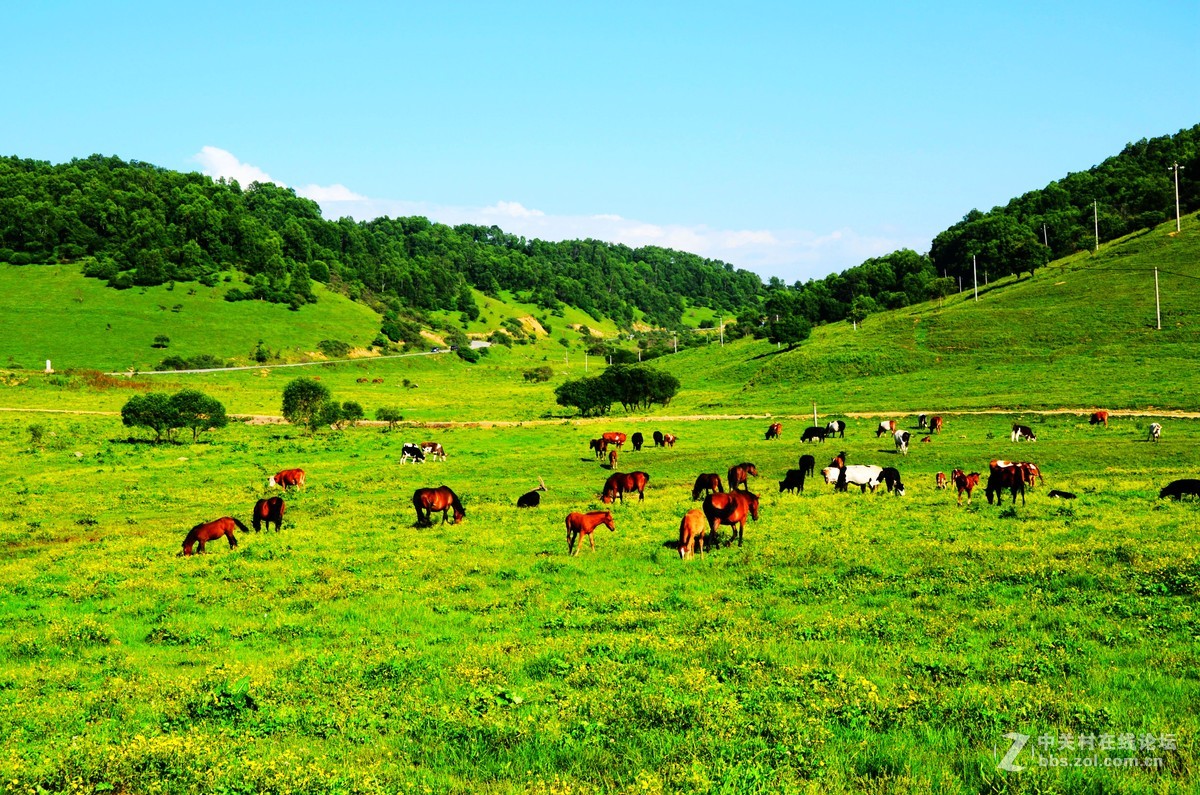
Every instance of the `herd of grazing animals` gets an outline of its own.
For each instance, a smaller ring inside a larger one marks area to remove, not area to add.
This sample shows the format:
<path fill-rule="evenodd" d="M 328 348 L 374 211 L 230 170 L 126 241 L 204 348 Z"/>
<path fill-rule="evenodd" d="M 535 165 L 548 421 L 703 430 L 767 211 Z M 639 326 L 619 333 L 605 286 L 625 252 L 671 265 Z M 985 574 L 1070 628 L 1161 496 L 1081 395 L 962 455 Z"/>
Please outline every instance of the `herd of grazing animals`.
<path fill-rule="evenodd" d="M 717 473 L 701 473 L 696 479 L 691 492 L 692 502 L 703 499 L 702 510 L 689 509 L 680 522 L 678 551 L 681 559 L 693 558 L 696 545 L 703 557 L 706 535 L 711 546 L 719 545 L 719 528 L 723 523 L 731 529 L 729 542 L 742 546 L 746 519 L 759 520 L 760 498 L 749 491 L 748 479 L 760 475 L 755 464 L 744 462 L 728 468 L 726 492 Z M 825 482 L 842 493 L 855 484 L 864 493 L 883 484 L 888 492 L 903 497 L 906 491 L 898 468 L 846 463 L 847 452 L 839 452 L 822 471 Z M 627 439 L 625 433 L 607 432 L 588 443 L 599 459 L 607 451 L 611 473 L 600 492 L 600 500 L 606 504 L 624 500 L 626 493 L 638 492 L 638 502 L 643 502 L 650 475 L 642 471 L 617 473 L 618 452 Z M 989 503 L 1001 504 L 1006 489 L 1014 506 L 1019 493 L 1024 506 L 1027 490 L 1044 481 L 1039 467 L 1031 462 L 1012 462 L 998 459 L 990 461 L 985 491 Z M 458 496 L 447 486 L 416 489 L 413 498 L 417 527 L 432 526 L 432 513 L 442 512 L 442 523 L 459 524 L 467 514 Z M 196 525 L 186 535 L 180 555 L 192 555 L 194 546 L 203 554 L 206 542 L 225 537 L 231 549 L 238 547 L 234 530 L 250 531 L 240 520 L 229 516 Z M 612 511 L 570 512 L 565 519 L 568 554 L 577 555 L 585 536 L 594 551 L 594 529 L 602 525 L 616 531 Z M 948 479 L 944 472 L 936 472 L 935 489 L 944 490 L 953 483 L 960 507 L 965 493 L 968 504 L 983 475 L 955 468 Z M 279 533 L 286 507 L 281 496 L 258 499 L 251 513 L 254 531 L 273 524 Z M 815 473 L 815 456 L 801 455 L 796 469 L 787 469 L 778 491 L 803 494 L 806 477 Z M 447 456 L 440 442 L 403 443 L 401 462 L 423 463 L 428 456 L 444 462 Z M 1200 479 L 1180 479 L 1165 485 L 1159 498 L 1200 497 Z M 907 455 L 910 434 L 891 420 L 878 422 L 875 437 L 892 434 L 897 454 Z M 303 468 L 281 470 L 267 481 L 268 487 L 303 489 L 306 480 Z M 812 426 L 803 431 L 801 442 L 835 436 L 845 438 L 846 422 L 836 419 L 824 427 Z M 542 477 L 537 488 L 518 497 L 517 508 L 537 508 L 541 502 L 541 493 L 548 490 Z M 1013 423 L 1010 437 L 1012 442 L 1038 439 L 1030 427 Z M 678 437 L 655 430 L 652 435 L 655 447 L 673 448 Z M 1091 425 L 1108 425 L 1109 412 L 1096 410 L 1088 419 Z M 782 437 L 782 422 L 769 425 L 764 438 L 773 441 Z M 1159 442 L 1163 427 L 1158 422 L 1151 423 L 1147 441 Z M 944 418 L 935 415 L 927 425 L 932 435 L 944 429 Z M 1052 489 L 1049 498 L 1076 499 L 1075 493 Z M 643 433 L 632 434 L 633 451 L 639 453 L 644 443 Z M 926 414 L 918 415 L 918 428 L 926 428 Z"/>

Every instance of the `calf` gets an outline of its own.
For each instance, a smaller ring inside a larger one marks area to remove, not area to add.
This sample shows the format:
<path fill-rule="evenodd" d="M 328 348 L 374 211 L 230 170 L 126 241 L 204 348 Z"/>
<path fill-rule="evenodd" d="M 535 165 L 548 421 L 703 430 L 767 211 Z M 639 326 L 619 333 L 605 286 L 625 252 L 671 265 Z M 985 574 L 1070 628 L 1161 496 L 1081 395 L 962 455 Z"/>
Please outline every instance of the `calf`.
<path fill-rule="evenodd" d="M 1067 499 L 1076 499 L 1076 494 L 1069 492 L 1057 490 L 1052 490 L 1048 492 L 1048 497 L 1052 498 Z"/>
<path fill-rule="evenodd" d="M 1152 441 L 1156 442 L 1160 441 L 1160 438 L 1162 430 L 1162 426 L 1158 423 L 1155 422 L 1150 424 L 1148 441 Z"/>
<path fill-rule="evenodd" d="M 781 423 L 772 423 L 769 427 L 765 435 L 766 440 L 776 439 L 781 437 L 782 427 Z"/>
<path fill-rule="evenodd" d="M 945 472 L 937 472 L 935 477 L 936 489 L 943 490 L 947 488 L 947 478 Z"/>
<path fill-rule="evenodd" d="M 677 440 L 677 436 L 673 434 L 668 434 L 663 435 L 663 442 L 665 446 L 672 448 Z"/>
<path fill-rule="evenodd" d="M 1190 495 L 1194 497 L 1200 498 L 1200 479 L 1182 479 L 1173 481 L 1165 486 L 1160 492 L 1159 499 L 1171 498 L 1178 500 L 1182 500 L 1184 496 Z"/>
<path fill-rule="evenodd" d="M 1027 426 L 1016 424 L 1012 424 L 1011 441 L 1016 442 L 1026 439 L 1033 442 L 1036 442 L 1036 436 L 1031 428 Z"/>
<path fill-rule="evenodd" d="M 824 442 L 827 434 L 827 429 L 816 426 L 810 426 L 804 430 L 801 441 L 803 443 L 815 439 Z"/>
<path fill-rule="evenodd" d="M 879 480 L 886 485 L 888 493 L 894 493 L 898 496 L 904 496 L 905 490 L 901 480 L 900 474 L 896 468 L 892 467 L 884 467 L 880 474 Z"/>
<path fill-rule="evenodd" d="M 908 450 L 908 446 L 910 439 L 910 435 L 908 431 L 895 431 L 893 435 L 896 449 L 904 455 L 907 455 Z"/>
<path fill-rule="evenodd" d="M 962 500 L 962 495 L 966 492 L 968 505 L 971 501 L 971 496 L 974 488 L 978 485 L 981 475 L 977 471 L 966 475 L 961 469 L 955 469 L 952 474 L 952 479 L 956 487 L 958 494 L 957 504 L 961 506 Z"/>
<path fill-rule="evenodd" d="M 1089 423 L 1092 425 L 1103 424 L 1106 428 L 1107 425 L 1109 414 L 1107 410 L 1100 410 L 1092 413 L 1089 419 Z"/>
<path fill-rule="evenodd" d="M 943 418 L 940 416 L 934 416 L 930 422 L 930 429 L 932 433 L 940 433 L 943 426 Z"/>
<path fill-rule="evenodd" d="M 548 490 L 543 479 L 539 476 L 539 487 L 520 496 L 517 501 L 517 508 L 537 508 L 540 504 L 540 492 Z"/>
<path fill-rule="evenodd" d="M 434 458 L 444 462 L 447 456 L 441 444 L 434 442 L 425 442 L 420 445 L 422 451 L 426 456 Z"/>
<path fill-rule="evenodd" d="M 609 465 L 610 470 L 615 471 L 618 464 L 618 450 L 615 449 L 610 451 L 608 455 Z"/>
<path fill-rule="evenodd" d="M 826 427 L 826 436 L 829 437 L 837 436 L 843 438 L 846 426 L 846 422 L 839 420 L 829 421 Z"/>
<path fill-rule="evenodd" d="M 804 489 L 805 475 L 804 471 L 797 469 L 789 469 L 785 474 L 784 480 L 779 482 L 780 492 L 789 491 L 796 491 L 803 494 Z"/>

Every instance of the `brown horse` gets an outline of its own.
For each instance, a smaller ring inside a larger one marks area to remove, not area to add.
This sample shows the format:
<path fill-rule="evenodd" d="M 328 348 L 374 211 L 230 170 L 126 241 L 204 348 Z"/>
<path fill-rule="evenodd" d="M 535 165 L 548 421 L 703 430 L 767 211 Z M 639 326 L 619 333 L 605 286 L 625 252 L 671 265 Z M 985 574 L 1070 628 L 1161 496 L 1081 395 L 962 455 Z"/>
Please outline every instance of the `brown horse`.
<path fill-rule="evenodd" d="M 679 539 L 679 554 L 681 559 L 685 560 L 690 557 L 694 557 L 694 548 L 698 542 L 701 555 L 704 555 L 704 541 L 708 526 L 702 510 L 693 509 L 686 512 L 680 524 Z"/>
<path fill-rule="evenodd" d="M 966 475 L 963 470 L 955 468 L 951 474 L 951 482 L 953 482 L 958 493 L 957 504 L 961 506 L 962 500 L 962 495 L 966 493 L 968 505 L 970 504 L 973 490 L 978 484 L 981 476 L 977 471 Z"/>
<path fill-rule="evenodd" d="M 748 490 L 747 483 L 748 476 L 758 476 L 758 472 L 756 466 L 752 463 L 744 462 L 730 468 L 727 474 L 727 483 L 731 492 L 737 490 L 739 485 L 744 490 Z"/>
<path fill-rule="evenodd" d="M 236 548 L 237 542 L 234 532 L 235 527 L 245 532 L 249 532 L 248 528 L 234 517 L 223 517 L 213 521 L 196 525 L 189 532 L 185 538 L 180 555 L 189 556 L 193 554 L 192 549 L 194 544 L 199 544 L 199 553 L 205 553 L 205 542 L 224 537 L 228 538 L 230 549 Z"/>
<path fill-rule="evenodd" d="M 713 494 L 706 498 L 703 507 L 703 511 L 715 536 L 719 537 L 718 530 L 722 522 L 730 526 L 734 532 L 731 538 L 736 537 L 740 548 L 744 532 L 744 525 L 747 514 L 751 515 L 754 521 L 758 521 L 759 509 L 759 497 L 747 491 Z"/>
<path fill-rule="evenodd" d="M 611 531 L 615 531 L 615 525 L 611 511 L 596 511 L 587 513 L 573 512 L 568 514 L 565 521 L 569 555 L 578 555 L 579 549 L 582 546 L 580 536 L 587 536 L 593 551 L 595 550 L 593 532 L 596 527 L 602 525 L 607 526 Z M 576 546 L 577 540 L 581 543 Z"/>
<path fill-rule="evenodd" d="M 705 492 L 705 497 L 709 493 L 724 491 L 719 474 L 715 473 L 703 473 L 697 477 L 692 492 L 692 501 L 700 500 L 703 492 Z"/>
<path fill-rule="evenodd" d="M 615 473 L 606 480 L 601 495 L 601 501 L 606 504 L 610 504 L 618 497 L 623 504 L 624 498 L 624 493 L 637 491 L 639 498 L 639 502 L 644 500 L 644 493 L 649 477 L 647 473 L 638 471 L 631 473 Z"/>
<path fill-rule="evenodd" d="M 276 496 L 266 499 L 259 499 L 254 506 L 252 517 L 252 525 L 255 532 L 260 531 L 263 523 L 269 525 L 274 522 L 276 531 L 280 530 L 285 510 L 285 502 L 281 497 Z"/>
<path fill-rule="evenodd" d="M 294 487 L 298 487 L 303 488 L 305 484 L 305 474 L 303 469 L 286 469 L 279 472 L 268 480 L 268 487 L 278 486 L 286 489 Z"/>
<path fill-rule="evenodd" d="M 610 451 L 608 456 L 609 464 L 609 470 L 615 471 L 618 464 L 618 450 L 615 449 Z"/>
<path fill-rule="evenodd" d="M 604 439 L 593 439 L 589 441 L 589 446 L 594 452 L 596 458 L 600 458 L 607 450 L 608 442 Z"/>
<path fill-rule="evenodd" d="M 453 509 L 454 518 L 451 524 L 457 524 L 465 518 L 465 510 L 457 495 L 448 487 L 444 485 L 436 488 L 420 488 L 415 491 L 412 500 L 417 516 L 416 526 L 432 526 L 431 512 L 441 511 L 443 515 L 443 525 L 447 520 L 447 515 Z"/>

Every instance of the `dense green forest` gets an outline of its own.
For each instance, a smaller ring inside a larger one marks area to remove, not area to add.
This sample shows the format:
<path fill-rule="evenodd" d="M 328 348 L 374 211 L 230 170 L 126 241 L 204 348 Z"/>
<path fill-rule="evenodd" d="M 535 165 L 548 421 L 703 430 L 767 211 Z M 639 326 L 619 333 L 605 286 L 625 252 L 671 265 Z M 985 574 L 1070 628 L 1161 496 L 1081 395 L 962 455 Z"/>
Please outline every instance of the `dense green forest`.
<path fill-rule="evenodd" d="M 687 304 L 738 314 L 745 333 L 778 334 L 790 315 L 812 324 L 863 318 L 876 310 L 901 307 L 955 291 L 959 276 L 970 276 L 973 254 L 993 277 L 1032 271 L 1051 259 L 1093 246 L 1093 201 L 1097 202 L 1100 240 L 1109 240 L 1162 222 L 1174 213 L 1173 163 L 1180 163 L 1179 186 L 1183 212 L 1200 207 L 1200 129 L 1200 124 L 1173 135 L 1140 141 L 1088 171 L 1075 173 L 985 213 L 975 210 L 933 239 L 929 255 L 901 249 L 833 275 L 789 286 L 775 277 L 765 285 L 756 274 L 698 255 L 656 247 L 636 248 L 593 240 L 550 242 L 511 235 L 494 226 L 445 226 L 421 217 L 325 220 L 317 204 L 269 182 L 248 185 L 97 155 L 58 165 L 14 157 L 0 158 L 0 263 L 80 262 L 84 272 L 117 288 L 192 280 L 213 284 L 221 272 L 236 269 L 248 274 L 247 287 L 229 290 L 229 300 L 260 299 L 298 306 L 313 301 L 312 279 L 386 312 L 393 323 L 409 311 L 448 310 L 478 316 L 472 287 L 491 295 L 508 289 L 550 311 L 565 303 L 629 328 L 639 310 L 650 325 L 678 328 Z"/>

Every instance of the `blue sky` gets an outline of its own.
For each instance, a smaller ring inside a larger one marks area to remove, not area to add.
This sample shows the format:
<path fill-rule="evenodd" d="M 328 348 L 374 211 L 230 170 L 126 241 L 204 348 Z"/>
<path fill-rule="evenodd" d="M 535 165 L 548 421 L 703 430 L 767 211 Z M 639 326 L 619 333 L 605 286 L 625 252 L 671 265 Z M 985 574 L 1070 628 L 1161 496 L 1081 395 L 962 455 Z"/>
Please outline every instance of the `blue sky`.
<path fill-rule="evenodd" d="M 269 178 L 320 201 L 327 217 L 420 214 L 449 223 L 494 223 L 509 232 L 550 239 L 585 237 L 686 249 L 792 282 L 836 272 L 902 246 L 927 251 L 931 237 L 975 207 L 986 209 L 1073 171 L 1085 170 L 1140 138 L 1169 134 L 1200 122 L 1200 2 L 894 3 L 630 3 L 209 3 L 49 2 L 10 3 L 0 60 L 0 153 L 58 162 L 96 152 L 241 179 Z"/>

